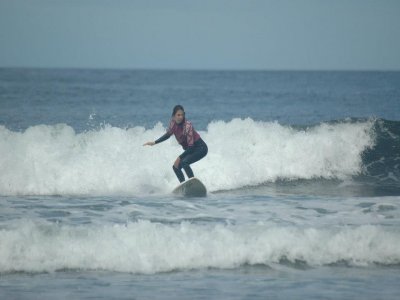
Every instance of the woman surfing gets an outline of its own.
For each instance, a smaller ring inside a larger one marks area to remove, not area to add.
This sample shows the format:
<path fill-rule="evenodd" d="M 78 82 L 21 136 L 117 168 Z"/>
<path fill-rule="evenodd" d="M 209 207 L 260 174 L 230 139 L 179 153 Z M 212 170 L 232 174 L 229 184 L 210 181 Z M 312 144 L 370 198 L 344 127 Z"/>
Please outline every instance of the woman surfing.
<path fill-rule="evenodd" d="M 154 141 L 146 142 L 143 146 L 147 145 L 152 146 L 166 140 L 173 134 L 174 134 L 178 142 L 185 151 L 180 155 L 178 157 L 174 163 L 173 169 L 179 181 L 182 182 L 186 180 L 181 169 L 184 169 L 188 178 L 194 177 L 194 175 L 190 165 L 206 156 L 208 151 L 208 147 L 199 134 L 194 128 L 191 122 L 185 118 L 185 113 L 184 108 L 180 105 L 176 105 L 173 109 L 172 116 L 166 133 L 158 139 Z"/>

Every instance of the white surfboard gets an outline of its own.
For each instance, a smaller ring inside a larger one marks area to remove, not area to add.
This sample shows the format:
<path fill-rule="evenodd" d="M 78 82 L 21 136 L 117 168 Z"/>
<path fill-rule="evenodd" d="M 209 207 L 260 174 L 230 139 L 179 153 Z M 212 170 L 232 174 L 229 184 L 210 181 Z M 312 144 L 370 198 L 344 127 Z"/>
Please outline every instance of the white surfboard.
<path fill-rule="evenodd" d="M 198 178 L 194 177 L 191 178 L 183 182 L 174 189 L 172 193 L 189 197 L 205 197 L 207 193 L 206 187 L 205 186 Z"/>

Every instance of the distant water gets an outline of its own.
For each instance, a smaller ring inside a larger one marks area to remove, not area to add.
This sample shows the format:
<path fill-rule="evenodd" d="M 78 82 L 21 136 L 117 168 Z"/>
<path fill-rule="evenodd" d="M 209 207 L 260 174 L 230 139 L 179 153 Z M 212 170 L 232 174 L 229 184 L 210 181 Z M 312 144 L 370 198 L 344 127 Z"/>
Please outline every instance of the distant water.
<path fill-rule="evenodd" d="M 399 294 L 400 266 L 400 72 L 313 72 L 93 70 L 32 69 L 0 69 L 0 299 L 11 299 L 145 299 L 152 298 L 187 299 L 397 299 Z M 155 147 L 142 147 L 143 143 L 160 137 L 165 131 L 174 104 L 183 105 L 190 120 L 208 145 L 209 153 L 204 159 L 192 165 L 195 175 L 203 181 L 209 190 L 208 197 L 187 199 L 173 196 L 170 192 L 178 183 L 171 166 L 182 150 L 173 137 Z"/>

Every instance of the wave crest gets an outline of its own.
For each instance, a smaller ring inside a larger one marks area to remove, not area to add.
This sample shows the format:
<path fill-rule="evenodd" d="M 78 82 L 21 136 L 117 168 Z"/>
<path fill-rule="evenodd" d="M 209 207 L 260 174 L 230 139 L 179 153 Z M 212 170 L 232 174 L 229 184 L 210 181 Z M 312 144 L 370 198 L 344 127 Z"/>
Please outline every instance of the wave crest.
<path fill-rule="evenodd" d="M 56 194 L 144 194 L 169 192 L 178 182 L 172 170 L 172 165 L 176 157 L 183 151 L 172 136 L 168 141 L 152 147 L 142 147 L 143 142 L 154 140 L 163 134 L 165 129 L 160 121 L 151 130 L 139 127 L 124 129 L 106 125 L 98 129 L 80 133 L 76 133 L 73 128 L 65 124 L 32 126 L 23 132 L 14 132 L 0 125 L 0 166 L 2 170 L 0 177 L 0 194 L 5 195 L 32 194 L 51 195 Z M 349 120 L 335 123 L 325 123 L 305 128 L 298 128 L 282 125 L 276 122 L 263 122 L 247 119 L 234 119 L 228 122 L 220 121 L 211 122 L 205 131 L 198 131 L 209 147 L 209 153 L 205 158 L 192 165 L 195 175 L 201 178 L 210 191 L 239 188 L 250 185 L 256 185 L 281 179 L 285 180 L 322 178 L 327 179 L 337 178 L 341 179 L 359 174 L 363 171 L 362 155 L 364 151 L 373 147 L 375 142 L 374 129 L 375 120 L 353 121 Z"/>
<path fill-rule="evenodd" d="M 198 269 L 211 267 L 220 268 L 234 268 L 246 264 L 254 265 L 279 263 L 283 260 L 295 263 L 301 261 L 311 266 L 325 265 L 346 262 L 351 265 L 362 266 L 378 263 L 388 265 L 400 263 L 400 233 L 381 226 L 365 225 L 357 227 L 346 227 L 319 229 L 313 228 L 273 227 L 260 224 L 236 226 L 216 225 L 207 227 L 183 222 L 175 227 L 147 221 L 139 221 L 134 223 L 97 226 L 69 226 L 42 222 L 22 221 L 14 227 L 0 230 L 0 273 L 17 271 L 32 272 L 54 271 L 64 269 L 103 270 L 151 274 L 175 270 Z"/>

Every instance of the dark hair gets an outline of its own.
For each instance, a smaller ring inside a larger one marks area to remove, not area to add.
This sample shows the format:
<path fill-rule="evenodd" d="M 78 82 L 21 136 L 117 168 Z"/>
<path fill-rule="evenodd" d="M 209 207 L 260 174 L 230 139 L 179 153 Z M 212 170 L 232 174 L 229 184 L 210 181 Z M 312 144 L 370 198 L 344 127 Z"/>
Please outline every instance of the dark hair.
<path fill-rule="evenodd" d="M 175 105 L 173 109 L 172 116 L 174 116 L 177 112 L 178 110 L 182 110 L 185 114 L 184 109 L 181 105 Z"/>

